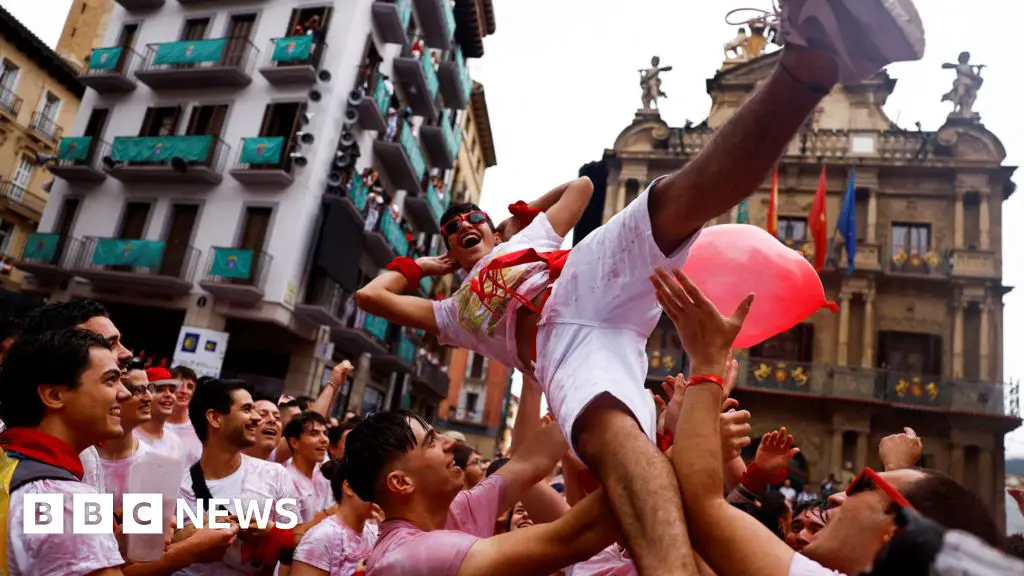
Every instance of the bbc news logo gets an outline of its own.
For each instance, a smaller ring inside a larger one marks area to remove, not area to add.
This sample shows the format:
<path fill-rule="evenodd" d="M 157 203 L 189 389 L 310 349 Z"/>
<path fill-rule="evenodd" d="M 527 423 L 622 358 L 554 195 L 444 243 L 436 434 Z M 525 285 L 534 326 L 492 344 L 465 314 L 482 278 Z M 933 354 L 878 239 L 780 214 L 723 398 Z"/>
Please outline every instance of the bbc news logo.
<path fill-rule="evenodd" d="M 197 528 L 230 529 L 228 517 L 233 515 L 241 526 L 253 526 L 262 530 L 268 528 L 274 515 L 285 521 L 275 523 L 277 527 L 284 529 L 294 528 L 299 522 L 297 499 L 288 498 L 271 501 L 214 498 L 207 501 L 199 501 L 192 505 L 185 499 L 176 500 L 175 520 L 178 527 L 186 527 L 186 520 Z M 124 534 L 162 534 L 169 523 L 165 518 L 164 500 L 162 494 L 124 494 L 120 528 Z M 114 494 L 72 494 L 72 534 L 113 534 L 115 522 Z M 24 499 L 23 530 L 24 534 L 65 534 L 65 494 L 26 494 Z"/>

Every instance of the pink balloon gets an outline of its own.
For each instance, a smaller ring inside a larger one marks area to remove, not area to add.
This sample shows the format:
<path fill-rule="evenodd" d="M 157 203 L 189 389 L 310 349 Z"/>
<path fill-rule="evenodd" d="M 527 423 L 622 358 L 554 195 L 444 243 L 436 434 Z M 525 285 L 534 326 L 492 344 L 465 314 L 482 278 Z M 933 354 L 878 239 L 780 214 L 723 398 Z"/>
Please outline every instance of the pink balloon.
<path fill-rule="evenodd" d="M 765 341 L 792 328 L 825 306 L 835 313 L 839 307 L 826 299 L 820 278 L 810 262 L 800 253 L 786 246 L 766 231 L 758 227 L 745 224 L 726 224 L 705 228 L 691 248 L 682 270 L 723 314 L 731 314 L 747 294 L 755 293 L 756 297 L 743 327 L 734 344 L 734 349 L 745 349 Z"/>

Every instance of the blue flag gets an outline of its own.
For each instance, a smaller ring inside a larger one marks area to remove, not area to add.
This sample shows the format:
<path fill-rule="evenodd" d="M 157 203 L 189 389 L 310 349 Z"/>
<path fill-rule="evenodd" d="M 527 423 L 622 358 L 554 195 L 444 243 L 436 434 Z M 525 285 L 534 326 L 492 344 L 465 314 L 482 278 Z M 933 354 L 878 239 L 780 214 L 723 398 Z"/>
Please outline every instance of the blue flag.
<path fill-rule="evenodd" d="M 856 168 L 851 169 L 847 190 L 841 208 L 836 227 L 837 231 L 844 241 L 848 260 L 848 274 L 852 274 L 855 268 L 854 264 L 857 250 L 856 211 L 856 191 L 855 186 Z"/>

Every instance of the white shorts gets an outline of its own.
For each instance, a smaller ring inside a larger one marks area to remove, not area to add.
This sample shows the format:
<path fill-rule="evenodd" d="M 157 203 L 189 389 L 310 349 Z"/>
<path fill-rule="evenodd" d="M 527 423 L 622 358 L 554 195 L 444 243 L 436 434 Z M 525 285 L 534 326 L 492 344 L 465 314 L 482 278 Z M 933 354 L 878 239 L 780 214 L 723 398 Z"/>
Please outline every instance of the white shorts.
<path fill-rule="evenodd" d="M 538 328 L 535 375 L 547 397 L 548 403 L 567 440 L 572 443 L 572 425 L 590 402 L 602 393 L 609 393 L 625 405 L 653 442 L 656 432 L 655 406 L 645 387 L 647 368 L 646 343 L 662 315 L 649 277 L 656 267 L 681 267 L 698 232 L 671 255 L 666 257 L 654 242 L 647 200 L 657 180 L 635 200 L 607 223 L 593 232 L 572 250 L 545 306 Z"/>

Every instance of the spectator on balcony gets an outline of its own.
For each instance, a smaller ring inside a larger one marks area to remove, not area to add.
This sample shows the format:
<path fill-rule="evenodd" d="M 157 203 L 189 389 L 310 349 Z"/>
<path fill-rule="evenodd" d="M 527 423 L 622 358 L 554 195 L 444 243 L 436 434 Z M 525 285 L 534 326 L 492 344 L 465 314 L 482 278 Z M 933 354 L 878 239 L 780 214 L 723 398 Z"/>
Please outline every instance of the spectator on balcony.
<path fill-rule="evenodd" d="M 793 487 L 790 479 L 786 478 L 781 486 L 778 491 L 783 495 L 787 503 L 791 504 L 795 501 L 796 497 L 796 491 Z"/>
<path fill-rule="evenodd" d="M 411 46 L 410 51 L 412 58 L 418 59 L 422 56 L 424 48 L 424 44 L 421 38 L 416 37 Z"/>
<path fill-rule="evenodd" d="M 323 43 L 324 32 L 319 15 L 314 15 L 304 24 L 305 34 L 312 37 L 314 43 L 313 52 L 315 52 L 319 44 Z"/>
<path fill-rule="evenodd" d="M 387 126 L 384 137 L 385 141 L 394 142 L 397 137 L 399 125 L 398 111 L 393 107 L 389 107 L 387 113 L 387 118 L 386 122 Z"/>

